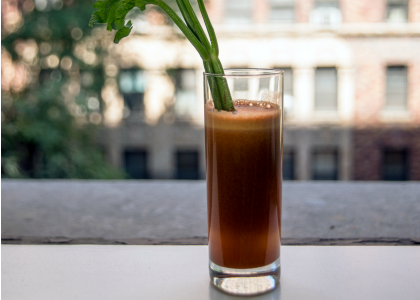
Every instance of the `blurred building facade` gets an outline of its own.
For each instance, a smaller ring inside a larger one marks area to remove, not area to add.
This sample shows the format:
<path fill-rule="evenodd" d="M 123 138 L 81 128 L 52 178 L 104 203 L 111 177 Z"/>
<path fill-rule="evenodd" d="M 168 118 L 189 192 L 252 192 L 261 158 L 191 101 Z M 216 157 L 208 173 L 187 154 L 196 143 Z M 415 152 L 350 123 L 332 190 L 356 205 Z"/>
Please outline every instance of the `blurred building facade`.
<path fill-rule="evenodd" d="M 420 0 L 218 0 L 212 0 L 207 3 L 210 17 L 215 27 L 220 49 L 220 58 L 225 68 L 247 67 L 252 68 L 279 68 L 285 70 L 284 178 L 292 180 L 420 180 Z M 99 139 L 113 165 L 124 167 L 132 178 L 163 178 L 196 179 L 205 177 L 205 160 L 203 120 L 202 62 L 195 50 L 181 34 L 165 23 L 165 17 L 154 11 L 149 11 L 146 15 L 134 21 L 134 33 L 117 45 L 111 46 L 110 55 L 106 59 L 106 85 L 102 92 L 104 105 L 104 129 Z"/>

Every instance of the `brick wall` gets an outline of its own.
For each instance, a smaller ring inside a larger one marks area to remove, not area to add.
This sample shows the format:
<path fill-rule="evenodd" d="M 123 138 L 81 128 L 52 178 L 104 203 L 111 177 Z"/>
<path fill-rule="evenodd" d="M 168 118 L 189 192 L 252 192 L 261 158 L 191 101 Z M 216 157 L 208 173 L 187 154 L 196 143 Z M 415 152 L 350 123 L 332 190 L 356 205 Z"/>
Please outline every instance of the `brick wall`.
<path fill-rule="evenodd" d="M 420 0 L 410 0 L 409 3 L 409 22 L 420 22 Z"/>
<path fill-rule="evenodd" d="M 355 111 L 353 143 L 354 151 L 353 180 L 381 180 L 382 174 L 382 157 L 384 148 L 407 149 L 409 154 L 409 180 L 420 180 L 420 58 L 418 54 L 420 47 L 420 40 L 415 37 L 402 37 L 398 38 L 380 37 L 362 38 L 347 39 L 353 50 L 356 69 L 356 78 Z M 397 121 L 390 121 L 382 117 L 383 109 L 386 99 L 386 68 L 390 65 L 408 65 L 408 118 Z"/>
<path fill-rule="evenodd" d="M 384 99 L 385 79 L 386 81 L 385 71 L 381 63 L 365 61 L 365 62 L 357 66 L 356 73 L 355 121 L 356 124 L 373 124 L 378 122 L 378 116 L 383 106 Z"/>
<path fill-rule="evenodd" d="M 386 0 L 371 0 L 367 1 L 361 0 L 357 0 L 364 2 L 365 6 L 363 8 L 363 22 L 384 22 L 386 13 Z"/>
<path fill-rule="evenodd" d="M 418 54 L 420 47 L 420 39 L 413 37 L 390 38 L 383 37 L 379 38 L 361 38 L 347 39 L 353 50 L 356 69 L 355 120 L 355 124 L 359 126 L 373 125 L 381 123 L 381 112 L 386 100 L 386 67 L 390 65 L 404 65 L 408 66 L 408 110 L 410 111 L 411 119 L 406 121 L 414 125 L 420 125 L 420 57 Z"/>
<path fill-rule="evenodd" d="M 386 9 L 386 0 L 368 0 L 370 1 L 362 0 L 341 0 L 340 5 L 343 16 L 343 22 L 348 23 L 354 23 L 361 22 L 359 23 L 376 22 L 383 22 L 385 17 Z"/>
<path fill-rule="evenodd" d="M 225 8 L 225 3 L 230 0 L 210 0 L 205 2 L 208 13 L 213 24 L 223 24 L 225 11 L 224 6 Z M 266 23 L 268 18 L 270 6 L 269 4 L 269 0 L 251 0 L 252 4 L 252 18 L 253 22 L 258 23 Z"/>
<path fill-rule="evenodd" d="M 420 61 L 415 61 L 410 64 L 408 71 L 408 80 L 409 84 L 408 89 L 408 106 L 409 110 L 413 113 L 413 119 L 414 117 L 413 123 L 420 125 Z"/>
<path fill-rule="evenodd" d="M 365 5 L 365 1 L 357 0 L 342 0 L 340 3 L 340 8 L 342 13 L 343 21 L 344 23 L 348 23 L 363 22 L 364 20 L 364 16 L 363 14 Z"/>
<path fill-rule="evenodd" d="M 299 23 L 308 23 L 309 21 L 310 13 L 313 7 L 314 1 L 315 0 L 297 0 L 295 4 L 295 10 L 296 22 Z"/>
<path fill-rule="evenodd" d="M 340 0 L 340 7 L 343 17 L 343 22 L 348 23 L 367 23 L 371 22 L 376 23 L 385 21 L 387 5 L 387 0 Z M 295 0 L 295 5 L 296 23 L 308 23 L 315 0 Z M 207 9 L 213 23 L 218 24 L 223 23 L 224 11 L 224 2 L 230 0 L 210 0 L 206 2 Z M 269 0 L 253 0 L 253 18 L 256 23 L 263 23 L 267 22 L 270 7 Z M 409 0 L 409 22 L 420 22 L 420 0 Z"/>
<path fill-rule="evenodd" d="M 210 0 L 205 2 L 207 12 L 212 23 L 213 24 L 220 24 L 223 22 L 224 10 L 224 1 L 226 0 Z"/>
<path fill-rule="evenodd" d="M 371 22 L 375 23 L 380 22 L 384 22 L 386 14 L 387 2 L 386 0 L 340 0 L 340 7 L 343 17 L 343 22 L 348 23 L 367 23 Z M 315 0 L 295 0 L 295 5 L 296 23 L 308 23 Z M 223 23 L 224 11 L 224 4 L 226 0 L 210 0 L 206 2 L 207 9 L 213 23 L 218 24 Z M 267 22 L 270 7 L 269 0 L 253 0 L 253 18 L 256 23 L 263 23 Z M 409 0 L 409 22 L 420 22 L 420 0 Z"/>
<path fill-rule="evenodd" d="M 355 125 L 371 125 L 381 123 L 380 114 L 385 103 L 386 99 L 386 67 L 389 65 L 408 65 L 408 85 L 407 106 L 410 113 L 410 118 L 407 122 L 413 125 L 420 126 L 420 62 L 415 60 L 409 62 L 396 60 L 394 61 L 368 62 L 358 65 L 356 73 Z"/>
<path fill-rule="evenodd" d="M 268 19 L 269 15 L 270 5 L 269 0 L 253 0 L 253 18 L 255 23 L 266 23 Z"/>
<path fill-rule="evenodd" d="M 409 154 L 408 160 L 409 170 L 409 180 L 420 180 L 420 128 L 388 127 L 378 127 L 374 128 L 363 128 L 355 129 L 353 137 L 354 139 L 354 180 L 381 180 L 382 149 L 385 148 L 407 149 Z"/>
<path fill-rule="evenodd" d="M 410 150 L 410 166 L 411 172 L 410 179 L 420 180 L 420 59 L 419 51 L 420 47 L 420 37 L 412 34 L 404 34 L 399 37 L 393 35 L 367 34 L 361 34 L 357 37 L 344 34 L 340 37 L 330 32 L 332 41 L 339 43 L 342 47 L 342 51 L 337 51 L 337 63 L 355 71 L 355 90 L 351 85 L 351 92 L 355 92 L 354 115 L 354 160 L 349 158 L 349 162 L 354 162 L 353 178 L 357 180 L 379 180 L 381 177 L 382 147 L 406 148 Z M 386 69 L 387 65 L 408 65 L 408 103 L 409 117 L 403 117 L 397 120 L 385 117 L 382 110 L 386 99 Z M 344 23 L 374 23 L 384 22 L 386 11 L 386 0 L 340 0 Z M 296 43 L 293 39 L 272 37 L 273 44 L 285 42 L 284 46 L 279 47 L 280 52 L 270 49 L 283 57 L 284 65 L 294 65 L 294 81 L 299 83 L 299 75 L 302 71 L 300 65 L 301 61 L 294 61 L 291 54 L 287 51 L 281 52 L 285 49 L 299 49 L 300 44 Z M 308 23 L 315 0 L 296 0 L 295 5 L 296 23 Z M 225 3 L 230 0 L 211 0 L 206 4 L 213 24 L 223 24 Z M 255 23 L 268 23 L 269 9 L 269 0 L 253 0 L 253 19 Z M 311 59 L 311 68 L 321 64 L 325 56 L 329 57 L 327 50 L 318 52 L 309 51 L 307 57 Z M 410 0 L 410 22 L 420 22 L 420 0 Z M 234 67 L 245 66 L 244 62 L 253 61 L 243 59 L 241 64 L 235 63 L 237 56 L 226 56 L 227 66 Z M 244 46 L 238 55 L 246 57 L 249 46 L 245 42 L 248 37 L 244 35 L 241 39 L 237 39 L 238 43 Z M 370 33 L 373 25 L 366 24 L 364 28 Z M 256 39 L 250 34 L 249 44 L 256 43 Z M 313 99 L 310 91 L 301 98 Z M 311 76 L 307 82 L 310 87 L 314 84 Z M 300 93 L 307 90 L 299 84 Z M 329 47 L 329 43 L 324 43 L 324 47 Z M 228 48 L 221 53 L 229 53 Z M 222 47 L 224 41 L 222 37 L 221 41 Z M 403 24 L 398 28 L 404 28 Z M 409 27 L 405 27 L 408 33 Z M 267 65 L 272 64 L 269 60 Z M 324 124 L 328 128 L 328 123 Z"/>

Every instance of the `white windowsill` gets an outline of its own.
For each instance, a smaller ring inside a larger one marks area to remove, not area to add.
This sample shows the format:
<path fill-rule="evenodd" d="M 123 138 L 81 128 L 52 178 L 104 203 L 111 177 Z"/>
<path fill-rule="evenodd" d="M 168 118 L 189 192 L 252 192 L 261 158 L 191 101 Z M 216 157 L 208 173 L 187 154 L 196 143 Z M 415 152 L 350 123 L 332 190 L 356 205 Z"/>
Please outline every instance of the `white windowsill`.
<path fill-rule="evenodd" d="M 340 121 L 339 117 L 338 110 L 314 110 L 313 113 L 313 121 L 317 122 L 321 122 L 336 123 Z"/>
<path fill-rule="evenodd" d="M 413 120 L 413 116 L 411 112 L 409 110 L 398 108 L 385 108 L 380 112 L 379 117 L 380 121 L 385 122 L 399 122 L 403 123 L 410 122 Z"/>

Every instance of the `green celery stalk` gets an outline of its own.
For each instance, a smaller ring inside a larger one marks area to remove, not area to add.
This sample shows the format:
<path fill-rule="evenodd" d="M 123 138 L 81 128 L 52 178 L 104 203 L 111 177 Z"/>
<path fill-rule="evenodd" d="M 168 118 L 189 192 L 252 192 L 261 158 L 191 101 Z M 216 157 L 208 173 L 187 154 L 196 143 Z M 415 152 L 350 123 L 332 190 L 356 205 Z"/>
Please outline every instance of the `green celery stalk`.
<path fill-rule="evenodd" d="M 210 40 L 210 42 L 199 21 L 189 0 L 176 0 L 177 3 L 185 22 L 162 0 L 104 0 L 95 2 L 93 6 L 97 9 L 93 14 L 89 23 L 90 27 L 97 23 L 107 23 L 107 30 L 117 30 L 114 40 L 116 44 L 123 38 L 129 35 L 133 27 L 130 19 L 126 24 L 125 18 L 128 12 L 135 7 L 139 8 L 143 11 L 147 4 L 153 4 L 159 6 L 172 20 L 179 28 L 195 48 L 203 60 L 203 64 L 206 72 L 209 73 L 224 75 L 224 71 L 221 63 L 218 57 L 219 52 L 216 35 L 207 13 L 203 0 L 197 0 L 201 14 L 202 14 Z M 222 77 L 209 77 L 209 84 L 216 110 L 234 111 L 235 110 L 226 79 Z"/>

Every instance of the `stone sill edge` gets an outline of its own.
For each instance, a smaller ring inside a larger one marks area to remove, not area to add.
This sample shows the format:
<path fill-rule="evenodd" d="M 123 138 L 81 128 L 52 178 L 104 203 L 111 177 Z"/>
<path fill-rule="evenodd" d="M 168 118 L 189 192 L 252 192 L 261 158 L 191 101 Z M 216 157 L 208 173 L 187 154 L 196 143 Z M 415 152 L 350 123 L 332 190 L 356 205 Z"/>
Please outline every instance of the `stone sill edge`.
<path fill-rule="evenodd" d="M 154 238 L 109 239 L 99 238 L 77 238 L 55 237 L 2 237 L 2 244 L 43 245 L 80 245 L 84 244 L 97 245 L 207 245 L 207 237 L 175 238 L 160 239 Z M 420 238 L 340 238 L 336 239 L 316 238 L 304 238 L 300 239 L 294 238 L 282 238 L 282 245 L 296 245 L 341 246 L 358 246 L 362 245 L 383 246 L 420 246 Z"/>

